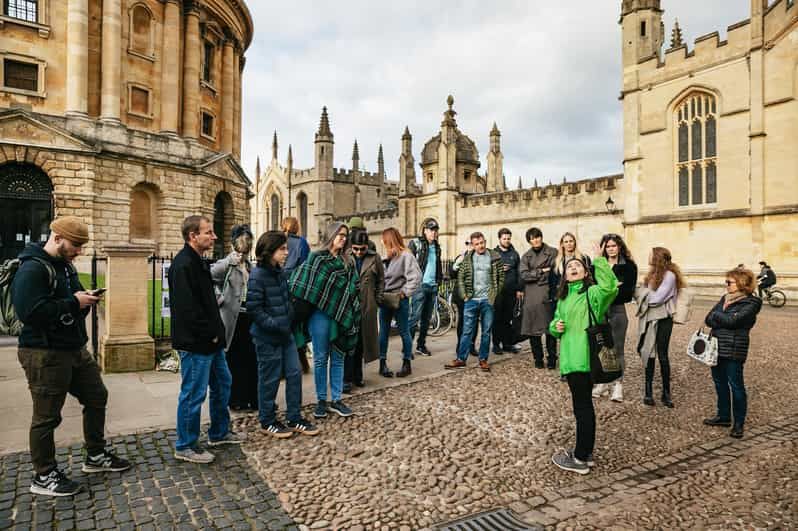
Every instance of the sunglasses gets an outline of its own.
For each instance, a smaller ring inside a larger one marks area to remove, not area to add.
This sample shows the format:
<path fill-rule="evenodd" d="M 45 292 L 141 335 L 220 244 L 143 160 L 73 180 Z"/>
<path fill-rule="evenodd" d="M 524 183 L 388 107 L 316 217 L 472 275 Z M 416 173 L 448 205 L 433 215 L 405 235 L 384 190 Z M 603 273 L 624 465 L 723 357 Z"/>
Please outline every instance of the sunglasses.
<path fill-rule="evenodd" d="M 729 286 L 736 284 L 736 282 L 732 280 L 726 280 L 725 283 L 728 287 Z"/>
<path fill-rule="evenodd" d="M 367 246 L 352 246 L 352 251 L 357 253 L 364 252 L 367 250 Z"/>

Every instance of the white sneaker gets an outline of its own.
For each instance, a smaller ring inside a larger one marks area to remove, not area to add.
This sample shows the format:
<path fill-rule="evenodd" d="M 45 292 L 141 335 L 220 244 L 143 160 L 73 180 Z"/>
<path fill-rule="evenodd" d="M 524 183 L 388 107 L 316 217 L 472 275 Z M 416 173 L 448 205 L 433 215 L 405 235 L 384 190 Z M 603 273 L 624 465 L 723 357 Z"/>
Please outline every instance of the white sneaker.
<path fill-rule="evenodd" d="M 184 450 L 175 450 L 174 456 L 176 459 L 200 464 L 208 464 L 214 461 L 215 456 L 206 450 L 197 448 L 197 449 L 188 448 Z"/>
<path fill-rule="evenodd" d="M 592 397 L 595 398 L 599 398 L 603 395 L 608 393 L 607 385 L 605 384 L 596 384 L 593 388 L 592 393 Z"/>
<path fill-rule="evenodd" d="M 623 402 L 623 395 L 622 382 L 615 382 L 611 396 L 611 400 L 615 402 Z"/>

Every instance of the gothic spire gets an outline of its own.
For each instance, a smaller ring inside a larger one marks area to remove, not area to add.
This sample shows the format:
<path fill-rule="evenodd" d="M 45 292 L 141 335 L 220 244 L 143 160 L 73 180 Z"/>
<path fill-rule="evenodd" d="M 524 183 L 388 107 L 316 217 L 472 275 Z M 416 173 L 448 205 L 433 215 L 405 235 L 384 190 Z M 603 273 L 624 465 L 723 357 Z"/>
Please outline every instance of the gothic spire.
<path fill-rule="evenodd" d="M 289 167 L 292 167 L 293 163 L 292 149 L 292 145 L 290 144 L 289 143 L 288 151 L 287 162 Z"/>
<path fill-rule="evenodd" d="M 353 149 L 352 157 L 353 161 L 356 160 L 360 161 L 359 160 L 359 152 L 357 140 L 355 138 Z"/>
<path fill-rule="evenodd" d="M 325 136 L 332 136 L 332 132 L 331 132 L 327 110 L 327 106 L 324 106 L 322 112 L 318 133 L 318 135 Z"/>
<path fill-rule="evenodd" d="M 272 158 L 273 160 L 277 160 L 278 156 L 278 144 L 277 133 L 275 129 L 273 136 L 272 149 Z"/>
<path fill-rule="evenodd" d="M 534 188 L 538 188 L 538 182 L 536 177 L 534 180 Z"/>
<path fill-rule="evenodd" d="M 679 47 L 684 45 L 682 35 L 682 31 L 679 24 L 678 19 L 675 20 L 671 38 L 670 47 L 671 49 Z"/>
<path fill-rule="evenodd" d="M 495 123 L 494 121 L 493 126 L 490 132 L 490 136 L 500 136 L 500 132 L 497 126 L 496 121 Z"/>
<path fill-rule="evenodd" d="M 378 150 L 378 164 L 380 164 L 384 163 L 383 150 L 382 144 L 380 142 Z"/>
<path fill-rule="evenodd" d="M 255 171 L 256 179 L 259 178 L 261 170 L 260 165 L 260 159 L 258 155 L 256 158 L 256 164 Z"/>
<path fill-rule="evenodd" d="M 402 136 L 402 139 L 409 139 L 411 138 L 411 134 L 407 125 Z"/>
<path fill-rule="evenodd" d="M 523 189 L 522 178 L 520 175 L 518 178 L 518 183 L 517 187 L 519 191 L 520 190 Z"/>

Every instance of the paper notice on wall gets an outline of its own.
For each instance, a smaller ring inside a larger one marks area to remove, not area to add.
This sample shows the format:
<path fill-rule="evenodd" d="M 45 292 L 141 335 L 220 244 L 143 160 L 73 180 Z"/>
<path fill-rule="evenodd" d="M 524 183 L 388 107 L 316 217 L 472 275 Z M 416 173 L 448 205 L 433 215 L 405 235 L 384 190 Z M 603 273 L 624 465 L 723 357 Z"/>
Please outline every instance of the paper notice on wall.
<path fill-rule="evenodd" d="M 171 318 L 170 307 L 170 299 L 168 290 L 161 293 L 161 318 Z"/>
<path fill-rule="evenodd" d="M 164 261 L 162 264 L 162 292 L 166 292 L 169 288 L 168 283 L 168 275 L 169 269 L 171 265 L 171 261 Z"/>

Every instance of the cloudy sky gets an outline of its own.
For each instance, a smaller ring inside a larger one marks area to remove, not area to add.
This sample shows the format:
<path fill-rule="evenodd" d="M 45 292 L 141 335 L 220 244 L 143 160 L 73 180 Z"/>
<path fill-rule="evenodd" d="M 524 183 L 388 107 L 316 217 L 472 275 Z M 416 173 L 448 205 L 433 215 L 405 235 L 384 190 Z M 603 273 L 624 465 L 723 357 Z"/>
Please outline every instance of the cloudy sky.
<path fill-rule="evenodd" d="M 255 24 L 255 37 L 248 51 L 244 81 L 243 166 L 253 178 L 256 156 L 266 165 L 271 158 L 272 131 L 278 130 L 281 163 L 285 163 L 288 144 L 292 144 L 295 168 L 313 167 L 313 141 L 322 106 L 327 105 L 335 141 L 335 167 L 351 167 L 352 143 L 358 139 L 362 167 L 375 172 L 378 144 L 383 143 L 388 177 L 398 181 L 398 159 L 404 126 L 410 127 L 416 161 L 425 141 L 438 132 L 447 94 L 454 94 L 459 129 L 476 141 L 485 171 L 489 129 L 495 120 L 501 131 L 507 185 L 514 188 L 522 175 L 526 187 L 534 182 L 598 176 L 621 171 L 621 137 L 619 0 L 544 1 L 540 0 L 406 0 L 402 2 L 359 0 L 269 2 L 248 0 Z M 749 16 L 749 0 L 664 0 L 667 45 L 675 17 L 691 50 L 694 38 L 717 30 L 725 40 L 727 26 Z"/>

